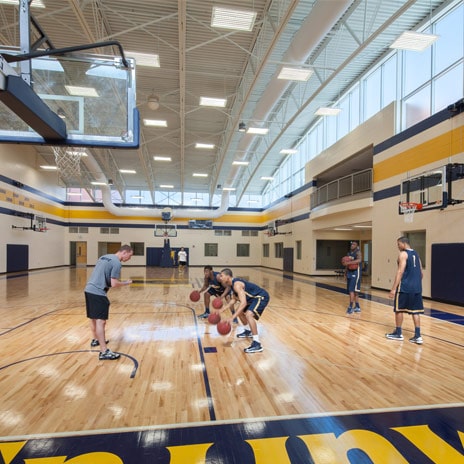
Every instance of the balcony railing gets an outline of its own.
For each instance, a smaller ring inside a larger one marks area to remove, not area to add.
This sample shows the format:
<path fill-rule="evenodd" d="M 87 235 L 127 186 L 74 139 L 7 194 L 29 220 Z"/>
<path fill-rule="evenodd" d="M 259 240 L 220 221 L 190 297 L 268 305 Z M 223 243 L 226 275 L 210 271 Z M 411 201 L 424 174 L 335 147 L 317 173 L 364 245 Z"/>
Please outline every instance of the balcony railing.
<path fill-rule="evenodd" d="M 310 195 L 310 207 L 312 209 L 325 203 L 345 197 L 352 196 L 365 191 L 372 191 L 372 169 L 368 169 L 348 176 L 346 176 L 331 182 L 319 188 Z"/>

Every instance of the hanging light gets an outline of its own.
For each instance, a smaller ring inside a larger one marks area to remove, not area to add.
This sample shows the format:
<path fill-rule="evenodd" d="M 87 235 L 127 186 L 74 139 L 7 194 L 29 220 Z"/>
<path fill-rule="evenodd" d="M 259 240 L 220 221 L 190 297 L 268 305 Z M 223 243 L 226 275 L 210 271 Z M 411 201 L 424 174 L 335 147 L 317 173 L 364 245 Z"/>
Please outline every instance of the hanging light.
<path fill-rule="evenodd" d="M 148 98 L 147 102 L 149 109 L 154 111 L 158 109 L 160 105 L 159 102 L 159 96 L 155 95 L 157 94 L 152 93 Z"/>

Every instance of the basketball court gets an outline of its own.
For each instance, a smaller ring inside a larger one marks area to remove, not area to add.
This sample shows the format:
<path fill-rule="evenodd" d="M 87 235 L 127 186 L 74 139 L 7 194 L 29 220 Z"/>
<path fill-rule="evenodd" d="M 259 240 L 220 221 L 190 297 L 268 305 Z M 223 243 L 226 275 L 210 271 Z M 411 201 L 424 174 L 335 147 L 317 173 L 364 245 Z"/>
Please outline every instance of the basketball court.
<path fill-rule="evenodd" d="M 198 462 L 284 463 L 463 462 L 462 442 L 463 418 L 462 387 L 464 380 L 461 359 L 464 336 L 464 312 L 462 307 L 426 301 L 426 313 L 422 318 L 423 346 L 407 342 L 413 331 L 412 320 L 404 319 L 405 342 L 387 340 L 384 335 L 393 327 L 393 313 L 386 292 L 373 291 L 364 283 L 360 314 L 345 315 L 347 299 L 343 283 L 334 277 L 314 279 L 261 268 L 234 268 L 234 273 L 267 288 L 272 299 L 259 324 L 263 353 L 245 354 L 243 350 L 250 341 L 235 338 L 236 327 L 229 336 L 219 336 L 215 326 L 195 317 L 203 312 L 203 300 L 193 304 L 188 297 L 193 288 L 200 288 L 203 281 L 202 268 L 189 268 L 181 275 L 176 268 L 135 267 L 123 266 L 122 279 L 133 279 L 132 286 L 110 290 L 111 306 L 107 332 L 111 349 L 122 354 L 118 361 L 98 361 L 98 351 L 90 347 L 90 335 L 82 290 L 92 269 L 61 268 L 4 276 L 0 280 L 2 317 L 0 341 L 4 361 L 0 382 L 3 398 L 0 408 L 0 453 L 5 463 L 35 462 L 110 463 L 175 463 Z"/>

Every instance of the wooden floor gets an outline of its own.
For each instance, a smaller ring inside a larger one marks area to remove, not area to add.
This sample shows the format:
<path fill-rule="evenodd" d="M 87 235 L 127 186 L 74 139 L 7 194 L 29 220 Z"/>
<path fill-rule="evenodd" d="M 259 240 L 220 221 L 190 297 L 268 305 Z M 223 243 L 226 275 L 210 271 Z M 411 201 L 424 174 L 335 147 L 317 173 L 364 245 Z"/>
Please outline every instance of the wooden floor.
<path fill-rule="evenodd" d="M 138 430 L 189 425 L 224 424 L 263 418 L 269 420 L 349 414 L 370 411 L 400 411 L 453 406 L 462 412 L 464 384 L 464 308 L 425 300 L 428 313 L 421 318 L 424 344 L 419 346 L 406 341 L 413 333 L 412 321 L 406 316 L 404 326 L 405 342 L 387 340 L 383 335 L 393 328 L 393 313 L 385 291 L 373 291 L 364 283 L 360 314 L 346 315 L 347 298 L 343 281 L 333 277 L 315 279 L 262 268 L 234 268 L 234 273 L 265 287 L 272 297 L 258 325 L 264 349 L 262 353 L 246 354 L 242 351 L 251 341 L 235 338 L 235 328 L 229 336 L 218 336 L 215 327 L 194 316 L 203 312 L 202 300 L 193 304 L 188 297 L 191 290 L 202 286 L 203 268 L 190 268 L 181 273 L 176 269 L 132 267 L 125 266 L 121 277 L 134 280 L 132 286 L 110 290 L 111 309 L 107 329 L 110 348 L 122 354 L 119 361 L 98 361 L 98 350 L 90 348 L 90 332 L 85 313 L 83 289 L 92 268 L 61 268 L 0 277 L 0 441 L 10 442 L 25 437 L 106 433 L 116 430 Z M 318 460 L 300 462 L 338 462 Z M 417 462 L 439 462 L 431 459 Z"/>

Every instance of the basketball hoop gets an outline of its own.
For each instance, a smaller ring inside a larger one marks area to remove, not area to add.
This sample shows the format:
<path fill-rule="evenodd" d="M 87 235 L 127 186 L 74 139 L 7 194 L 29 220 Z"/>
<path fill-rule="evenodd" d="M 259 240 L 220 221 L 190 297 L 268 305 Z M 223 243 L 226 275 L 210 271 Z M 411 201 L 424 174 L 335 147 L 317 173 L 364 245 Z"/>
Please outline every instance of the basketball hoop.
<path fill-rule="evenodd" d="M 81 157 L 85 155 L 84 151 L 71 151 L 66 147 L 62 147 L 54 146 L 53 150 L 55 157 L 55 163 L 59 170 L 59 176 L 64 182 L 69 181 L 75 181 L 81 179 L 81 167 L 80 165 Z"/>
<path fill-rule="evenodd" d="M 399 203 L 401 214 L 405 215 L 404 216 L 404 222 L 407 223 L 412 223 L 414 218 L 414 214 L 417 210 L 421 210 L 423 205 L 421 203 L 409 202 L 400 202 L 400 205 Z"/>

